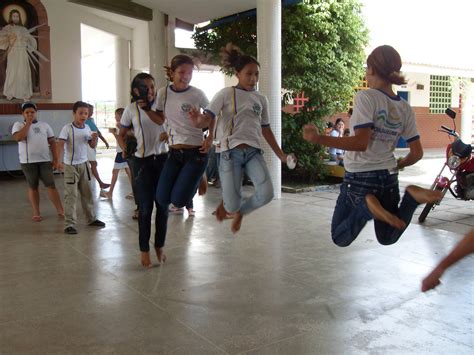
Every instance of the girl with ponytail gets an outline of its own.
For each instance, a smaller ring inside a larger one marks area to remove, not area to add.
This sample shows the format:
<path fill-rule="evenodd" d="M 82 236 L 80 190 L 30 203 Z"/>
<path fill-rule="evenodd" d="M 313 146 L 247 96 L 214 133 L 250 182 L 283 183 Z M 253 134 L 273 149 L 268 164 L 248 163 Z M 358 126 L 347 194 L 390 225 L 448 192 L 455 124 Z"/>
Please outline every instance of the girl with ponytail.
<path fill-rule="evenodd" d="M 219 171 L 223 193 L 223 200 L 216 210 L 216 218 L 221 222 L 229 212 L 234 215 L 231 229 L 233 233 L 239 231 L 244 216 L 270 202 L 273 197 L 273 187 L 269 172 L 263 157 L 260 142 L 262 135 L 282 162 L 287 162 L 287 155 L 282 151 L 277 142 L 270 127 L 269 120 L 268 102 L 267 98 L 256 90 L 259 74 L 260 66 L 257 60 L 251 56 L 243 54 L 239 48 L 229 43 L 221 52 L 223 67 L 234 71 L 238 79 L 238 84 L 233 87 L 224 88 L 216 94 L 202 115 L 194 109 L 190 115 L 192 121 L 198 126 L 205 125 L 216 117 L 220 117 L 217 123 L 217 135 L 216 139 L 220 142 L 221 152 Z M 255 189 L 254 195 L 247 199 L 242 198 L 242 178 L 244 171 L 251 180 Z"/>
<path fill-rule="evenodd" d="M 392 86 L 404 84 L 405 80 L 400 71 L 402 64 L 400 56 L 392 46 L 384 45 L 374 49 L 367 59 L 366 78 L 370 89 L 358 92 L 355 97 L 355 103 L 350 121 L 350 137 L 331 137 L 319 134 L 317 128 L 311 124 L 304 126 L 303 138 L 309 142 L 345 150 L 344 165 L 346 171 L 333 216 L 331 230 L 332 238 L 335 244 L 342 247 L 350 245 L 356 238 L 367 222 L 373 218 L 376 236 L 380 244 L 387 245 L 396 243 L 409 224 L 414 212 L 419 204 L 433 202 L 441 198 L 441 193 L 411 185 L 407 187 L 402 201 L 399 206 L 400 200 L 398 178 L 398 170 L 415 163 L 423 157 L 423 151 L 416 125 L 415 114 L 409 104 L 394 93 Z M 409 154 L 397 161 L 393 153 L 400 136 L 409 143 Z"/>

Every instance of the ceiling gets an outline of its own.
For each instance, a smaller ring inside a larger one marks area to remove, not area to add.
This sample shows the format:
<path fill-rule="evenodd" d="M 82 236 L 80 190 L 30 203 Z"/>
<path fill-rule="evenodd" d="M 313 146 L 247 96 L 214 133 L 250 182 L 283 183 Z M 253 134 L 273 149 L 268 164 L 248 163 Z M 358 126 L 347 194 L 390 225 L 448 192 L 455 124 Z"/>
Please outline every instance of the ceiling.
<path fill-rule="evenodd" d="M 197 24 L 213 19 L 223 17 L 256 8 L 256 0 L 133 0 L 132 2 L 173 16 L 190 23 Z"/>

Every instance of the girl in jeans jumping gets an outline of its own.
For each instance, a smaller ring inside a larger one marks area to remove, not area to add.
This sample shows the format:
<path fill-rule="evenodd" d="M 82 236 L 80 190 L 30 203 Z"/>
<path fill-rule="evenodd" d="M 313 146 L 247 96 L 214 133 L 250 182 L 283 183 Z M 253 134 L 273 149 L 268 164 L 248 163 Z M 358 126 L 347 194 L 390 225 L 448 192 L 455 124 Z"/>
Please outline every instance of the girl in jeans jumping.
<path fill-rule="evenodd" d="M 261 151 L 260 140 L 262 135 L 282 162 L 287 162 L 287 156 L 279 146 L 270 127 L 269 121 L 268 102 L 267 98 L 255 90 L 258 81 L 260 66 L 256 59 L 251 56 L 243 54 L 240 49 L 230 43 L 222 50 L 223 66 L 227 69 L 233 69 L 238 79 L 238 86 L 225 88 L 217 93 L 201 116 L 196 110 L 191 112 L 191 118 L 197 126 L 202 125 L 219 115 L 222 127 L 222 135 L 218 137 L 221 147 L 221 154 L 219 172 L 223 193 L 223 201 L 216 210 L 216 218 L 221 222 L 229 212 L 234 214 L 231 229 L 234 234 L 240 230 L 243 216 L 270 202 L 274 196 L 272 181 Z M 255 188 L 255 192 L 249 199 L 243 200 L 242 195 L 242 178 L 244 171 L 252 182 Z"/>
<path fill-rule="evenodd" d="M 346 171 L 333 216 L 331 230 L 332 238 L 335 244 L 342 247 L 350 245 L 356 238 L 369 219 L 374 219 L 376 237 L 382 245 L 395 244 L 410 223 L 413 213 L 419 204 L 435 202 L 441 198 L 441 193 L 425 189 L 412 185 L 407 187 L 400 206 L 400 199 L 398 181 L 398 169 L 414 164 L 423 157 L 423 152 L 416 126 L 415 115 L 410 105 L 393 92 L 392 84 L 401 85 L 407 82 L 400 72 L 402 62 L 398 52 L 390 46 L 385 45 L 376 48 L 369 56 L 367 60 L 366 78 L 370 89 L 357 92 L 353 113 L 350 119 L 350 129 L 351 133 L 349 137 L 330 137 L 320 134 L 313 124 L 304 125 L 303 139 L 313 143 L 346 150 L 344 161 Z M 400 136 L 404 137 L 409 145 L 409 154 L 397 162 L 393 153 Z"/>

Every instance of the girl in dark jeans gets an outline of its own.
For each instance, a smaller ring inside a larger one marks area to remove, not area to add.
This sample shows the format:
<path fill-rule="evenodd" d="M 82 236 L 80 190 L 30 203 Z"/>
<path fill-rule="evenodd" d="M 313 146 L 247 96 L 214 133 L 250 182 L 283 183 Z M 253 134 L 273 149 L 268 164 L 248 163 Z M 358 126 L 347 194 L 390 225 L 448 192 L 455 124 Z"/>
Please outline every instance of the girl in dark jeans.
<path fill-rule="evenodd" d="M 400 72 L 402 62 L 398 52 L 390 46 L 379 46 L 368 56 L 366 76 L 370 89 L 357 92 L 355 104 L 350 121 L 350 137 L 332 137 L 320 135 L 316 127 L 311 124 L 304 126 L 303 138 L 312 143 L 346 150 L 344 164 L 346 171 L 332 220 L 331 232 L 334 243 L 342 247 L 350 245 L 356 238 L 369 219 L 375 218 L 375 231 L 378 241 L 385 246 L 396 243 L 408 225 L 417 206 L 422 203 L 433 202 L 441 198 L 441 193 L 425 189 L 412 185 L 407 187 L 399 207 L 398 169 L 414 164 L 423 157 L 423 152 L 416 126 L 415 116 L 411 106 L 392 91 L 392 84 L 400 85 L 407 82 Z M 397 161 L 393 153 L 400 135 L 408 142 L 410 151 L 408 155 Z"/>
<path fill-rule="evenodd" d="M 131 84 L 132 103 L 126 107 L 121 119 L 121 125 L 120 136 L 124 139 L 132 125 L 137 142 L 132 165 L 134 185 L 134 193 L 138 205 L 139 245 L 141 253 L 141 262 L 144 267 L 152 267 L 149 251 L 149 243 L 151 232 L 151 220 L 154 202 L 156 206 L 155 229 L 155 241 L 154 245 L 157 257 L 159 263 L 165 262 L 164 246 L 167 228 L 168 209 L 157 204 L 154 199 L 158 182 L 167 156 L 167 147 L 165 142 L 160 141 L 160 135 L 164 132 L 163 123 L 160 116 L 151 110 L 155 95 L 154 79 L 150 74 L 142 73 L 136 75 Z"/>
<path fill-rule="evenodd" d="M 193 126 L 189 116 L 191 109 L 200 109 L 206 107 L 208 103 L 206 96 L 201 90 L 189 85 L 191 80 L 194 66 L 192 59 L 185 55 L 177 55 L 172 59 L 170 67 L 166 67 L 170 84 L 160 89 L 154 107 L 166 122 L 168 133 L 169 154 L 159 181 L 156 196 L 158 203 L 166 209 L 171 202 L 176 208 L 181 208 L 191 201 L 197 190 L 201 178 L 206 168 L 208 159 L 207 153 L 212 144 L 213 134 L 204 139 L 202 130 Z M 209 131 L 213 132 L 213 121 Z"/>

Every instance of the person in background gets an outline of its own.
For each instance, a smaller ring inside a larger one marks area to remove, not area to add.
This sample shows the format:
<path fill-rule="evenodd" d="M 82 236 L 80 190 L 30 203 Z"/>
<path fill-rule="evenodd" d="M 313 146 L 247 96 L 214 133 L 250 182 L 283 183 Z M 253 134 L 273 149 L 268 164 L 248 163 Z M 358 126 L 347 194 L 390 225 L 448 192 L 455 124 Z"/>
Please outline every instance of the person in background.
<path fill-rule="evenodd" d="M 21 109 L 24 120 L 21 122 L 15 122 L 12 128 L 12 133 L 13 137 L 18 143 L 19 157 L 22 170 L 26 178 L 28 185 L 28 197 L 33 210 L 33 221 L 38 222 L 42 220 L 39 204 L 40 199 L 38 187 L 40 179 L 47 189 L 49 198 L 55 207 L 57 211 L 58 216 L 64 217 L 64 211 L 59 194 L 55 186 L 53 170 L 58 168 L 59 160 L 54 133 L 48 123 L 37 121 L 37 108 L 35 104 L 31 102 L 22 103 Z M 51 149 L 53 160 L 51 164 L 50 151 Z"/>

